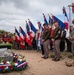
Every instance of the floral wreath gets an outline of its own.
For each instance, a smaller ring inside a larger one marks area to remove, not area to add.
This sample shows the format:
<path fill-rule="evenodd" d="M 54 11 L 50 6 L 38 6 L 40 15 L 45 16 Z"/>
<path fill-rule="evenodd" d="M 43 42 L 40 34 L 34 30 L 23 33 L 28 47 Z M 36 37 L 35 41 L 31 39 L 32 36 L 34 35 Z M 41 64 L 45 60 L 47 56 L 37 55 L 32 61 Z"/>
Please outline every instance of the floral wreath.
<path fill-rule="evenodd" d="M 12 52 L 13 57 L 13 61 L 9 61 L 3 60 L 4 59 L 0 58 L 0 71 L 1 73 L 4 72 L 17 71 L 19 71 L 25 69 L 27 65 L 26 59 L 24 59 L 24 56 L 13 53 Z"/>

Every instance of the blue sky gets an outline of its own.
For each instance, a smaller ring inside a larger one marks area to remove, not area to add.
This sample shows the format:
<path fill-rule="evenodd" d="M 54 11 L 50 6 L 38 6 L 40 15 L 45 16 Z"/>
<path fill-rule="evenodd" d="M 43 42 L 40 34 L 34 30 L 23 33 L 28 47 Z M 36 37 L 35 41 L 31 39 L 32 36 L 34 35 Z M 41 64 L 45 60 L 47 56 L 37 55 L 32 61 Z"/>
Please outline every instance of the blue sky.
<path fill-rule="evenodd" d="M 60 20 L 64 21 L 64 16 L 62 12 L 62 9 L 64 5 L 68 14 L 69 10 L 68 9 L 68 5 L 71 5 L 74 0 L 0 0 L 0 30 L 5 30 L 10 32 L 14 32 L 14 27 L 16 27 L 18 29 L 20 25 L 25 31 L 25 20 L 26 20 L 30 19 L 36 28 L 37 28 L 37 21 L 41 21 L 43 24 L 43 17 L 42 13 L 44 13 L 48 19 L 48 14 L 52 13 L 53 15 L 57 16 Z M 72 14 L 72 19 L 74 19 L 74 14 Z"/>

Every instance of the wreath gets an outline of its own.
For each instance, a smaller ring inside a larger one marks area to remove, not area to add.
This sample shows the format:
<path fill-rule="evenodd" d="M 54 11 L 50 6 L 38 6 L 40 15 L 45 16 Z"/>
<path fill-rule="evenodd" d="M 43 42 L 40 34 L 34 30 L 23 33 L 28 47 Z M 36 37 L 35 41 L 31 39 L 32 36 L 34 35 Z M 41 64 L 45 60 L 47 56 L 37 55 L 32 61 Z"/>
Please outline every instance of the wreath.
<path fill-rule="evenodd" d="M 22 70 L 26 68 L 27 64 L 26 60 L 24 56 L 18 54 L 12 53 L 13 57 L 13 61 L 9 61 L 3 60 L 0 56 L 0 71 L 1 73 L 4 72 L 17 71 L 18 71 Z"/>

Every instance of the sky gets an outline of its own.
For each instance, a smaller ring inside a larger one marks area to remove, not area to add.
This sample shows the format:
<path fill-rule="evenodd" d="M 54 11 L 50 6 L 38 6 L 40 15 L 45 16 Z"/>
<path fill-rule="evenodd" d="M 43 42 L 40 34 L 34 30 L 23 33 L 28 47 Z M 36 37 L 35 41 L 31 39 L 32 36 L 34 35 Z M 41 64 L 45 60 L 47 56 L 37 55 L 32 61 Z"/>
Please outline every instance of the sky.
<path fill-rule="evenodd" d="M 42 16 L 43 12 L 48 20 L 48 14 L 52 14 L 56 16 L 61 20 L 64 21 L 64 16 L 62 12 L 63 5 L 66 9 L 67 13 L 69 13 L 69 10 L 68 5 L 71 5 L 74 0 L 0 0 L 0 30 L 3 30 L 14 33 L 14 28 L 15 26 L 18 30 L 20 25 L 25 31 L 25 21 L 29 19 L 30 19 L 33 24 L 36 28 L 38 27 L 37 22 L 38 21 L 40 21 L 43 25 L 44 20 L 43 19 L 43 14 Z M 70 14 L 72 15 L 72 19 L 74 19 L 74 14 Z"/>

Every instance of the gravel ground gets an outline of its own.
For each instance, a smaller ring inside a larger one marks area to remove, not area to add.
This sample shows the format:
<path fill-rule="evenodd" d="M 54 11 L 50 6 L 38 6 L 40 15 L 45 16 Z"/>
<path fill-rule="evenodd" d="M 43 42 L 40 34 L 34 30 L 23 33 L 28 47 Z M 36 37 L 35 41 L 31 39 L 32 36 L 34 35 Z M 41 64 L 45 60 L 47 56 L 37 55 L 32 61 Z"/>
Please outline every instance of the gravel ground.
<path fill-rule="evenodd" d="M 28 68 L 27 66 L 26 70 L 21 71 L 17 72 L 5 73 L 4 74 L 0 73 L 0 75 L 15 75 L 13 74 L 18 75 L 74 75 L 74 67 L 68 67 L 65 65 L 65 61 L 68 59 L 64 58 L 66 59 L 61 59 L 60 61 L 56 62 L 52 61 L 52 58 L 45 59 L 41 58 L 41 53 L 39 52 L 34 51 L 36 50 L 13 50 L 13 52 L 20 54 L 24 56 L 25 56 L 26 60 L 28 64 Z"/>

